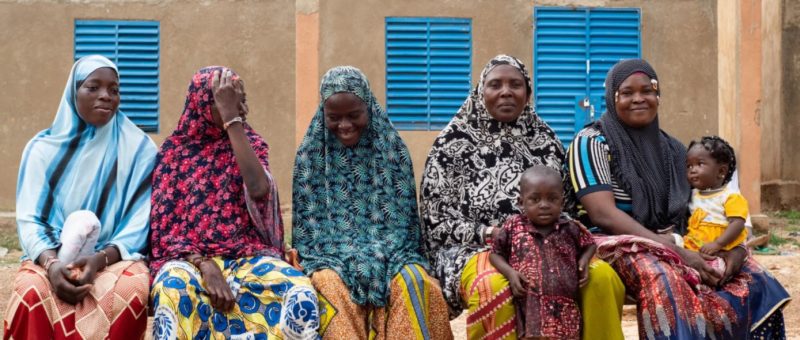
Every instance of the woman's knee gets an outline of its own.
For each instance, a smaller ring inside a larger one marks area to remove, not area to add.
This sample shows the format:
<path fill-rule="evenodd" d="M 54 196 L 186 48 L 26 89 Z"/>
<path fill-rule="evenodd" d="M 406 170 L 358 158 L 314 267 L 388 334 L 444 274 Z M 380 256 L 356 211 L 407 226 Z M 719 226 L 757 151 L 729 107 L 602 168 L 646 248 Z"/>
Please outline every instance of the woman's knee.
<path fill-rule="evenodd" d="M 600 260 L 596 260 L 589 265 L 589 281 L 587 286 L 598 287 L 606 287 L 613 288 L 624 287 L 622 281 L 615 271 L 607 262 Z"/>
<path fill-rule="evenodd" d="M 49 279 L 44 272 L 40 273 L 22 268 L 15 274 L 14 286 L 13 288 L 16 293 L 22 296 L 31 288 L 35 288 L 43 300 L 50 296 L 52 291 Z"/>
<path fill-rule="evenodd" d="M 187 290 L 187 286 L 193 278 L 199 282 L 200 274 L 196 268 L 184 261 L 170 261 L 163 265 L 156 276 L 151 291 L 151 295 L 154 296 L 159 292 L 169 289 Z"/>

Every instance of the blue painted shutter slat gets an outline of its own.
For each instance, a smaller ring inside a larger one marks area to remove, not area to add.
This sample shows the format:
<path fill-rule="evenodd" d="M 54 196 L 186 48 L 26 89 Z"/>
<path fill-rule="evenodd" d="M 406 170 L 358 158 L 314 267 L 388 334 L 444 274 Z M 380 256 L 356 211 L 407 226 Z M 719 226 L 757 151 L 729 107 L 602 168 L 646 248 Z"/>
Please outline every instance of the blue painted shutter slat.
<path fill-rule="evenodd" d="M 420 18 L 386 17 L 386 75 L 387 111 L 392 121 L 399 129 L 412 130 L 425 130 L 440 129 L 446 125 L 461 105 L 470 87 L 471 55 L 471 20 L 455 18 Z"/>
<path fill-rule="evenodd" d="M 597 118 L 606 111 L 605 99 L 605 89 L 603 85 L 608 71 L 617 62 L 622 59 L 640 58 L 640 13 L 638 9 L 615 9 L 611 10 L 601 9 L 594 9 L 589 12 L 589 44 L 591 69 L 589 75 L 589 95 L 594 98 L 598 98 L 595 105 Z"/>
<path fill-rule="evenodd" d="M 158 22 L 150 21 L 117 21 L 95 20 L 75 20 L 75 59 L 92 54 L 100 54 L 117 63 L 120 75 L 120 87 L 121 101 L 120 110 L 142 129 L 148 132 L 158 132 L 159 124 L 159 35 L 160 27 Z"/>
<path fill-rule="evenodd" d="M 575 96 L 585 95 L 586 89 L 585 81 L 586 69 L 586 27 L 585 23 L 587 16 L 586 11 L 574 9 L 536 8 L 534 12 L 536 27 L 534 34 L 534 89 L 537 112 L 553 129 L 563 143 L 568 144 L 573 139 L 575 121 L 574 114 Z"/>
<path fill-rule="evenodd" d="M 535 101 L 538 114 L 555 130 L 560 140 L 566 145 L 570 144 L 579 127 L 586 122 L 586 117 L 577 114 L 579 99 L 588 97 L 595 108 L 595 120 L 605 110 L 603 82 L 608 71 L 619 59 L 640 57 L 640 13 L 639 9 L 615 8 L 579 8 L 535 7 L 534 12 L 534 83 Z"/>

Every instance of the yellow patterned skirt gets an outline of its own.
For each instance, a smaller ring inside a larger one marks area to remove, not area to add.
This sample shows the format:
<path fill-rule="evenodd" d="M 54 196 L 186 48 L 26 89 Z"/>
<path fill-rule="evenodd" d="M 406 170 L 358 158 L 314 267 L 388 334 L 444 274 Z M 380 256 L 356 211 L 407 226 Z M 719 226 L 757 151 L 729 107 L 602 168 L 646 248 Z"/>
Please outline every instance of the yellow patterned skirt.
<path fill-rule="evenodd" d="M 188 339 L 197 337 L 219 339 L 242 338 L 267 339 L 303 339 L 316 338 L 319 322 L 317 297 L 309 279 L 300 272 L 281 260 L 264 256 L 255 256 L 236 259 L 226 259 L 214 256 L 213 261 L 218 265 L 236 297 L 236 304 L 230 312 L 219 312 L 213 308 L 202 284 L 203 280 L 197 268 L 185 261 L 171 261 L 165 264 L 157 275 L 151 293 L 154 311 L 153 338 L 158 339 Z"/>
<path fill-rule="evenodd" d="M 310 276 L 314 286 L 319 293 L 321 321 L 320 334 L 325 339 L 452 339 L 447 306 L 437 281 L 428 275 L 421 266 L 413 264 L 404 266 L 391 282 L 389 300 L 384 308 L 371 308 L 353 303 L 346 285 L 335 271 L 326 269 L 315 272 Z"/>

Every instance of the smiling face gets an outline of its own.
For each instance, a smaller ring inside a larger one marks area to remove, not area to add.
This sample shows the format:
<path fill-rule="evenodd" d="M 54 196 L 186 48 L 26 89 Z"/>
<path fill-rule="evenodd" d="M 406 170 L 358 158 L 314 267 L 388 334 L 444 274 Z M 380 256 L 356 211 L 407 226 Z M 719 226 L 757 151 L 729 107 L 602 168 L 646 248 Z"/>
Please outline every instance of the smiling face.
<path fill-rule="evenodd" d="M 116 113 L 120 103 L 119 82 L 116 72 L 112 68 L 104 67 L 96 70 L 81 82 L 76 92 L 76 106 L 79 116 L 87 123 L 96 127 L 101 127 L 108 123 Z"/>
<path fill-rule="evenodd" d="M 323 104 L 323 109 L 326 128 L 345 146 L 350 147 L 357 144 L 369 122 L 369 117 L 366 103 L 354 94 L 347 92 L 342 92 L 331 95 Z"/>
<path fill-rule="evenodd" d="M 659 102 L 657 93 L 650 78 L 645 73 L 634 73 L 625 80 L 620 86 L 615 99 L 616 109 L 619 119 L 628 126 L 634 128 L 642 128 L 647 126 L 654 121 L 657 115 Z"/>
<path fill-rule="evenodd" d="M 720 163 L 712 157 L 711 153 L 701 145 L 698 144 L 691 147 L 687 153 L 687 177 L 692 187 L 700 190 L 704 190 L 720 188 L 724 183 L 725 177 L 728 171 L 728 165 Z"/>
<path fill-rule="evenodd" d="M 552 175 L 548 173 L 534 173 L 524 175 L 520 181 L 520 196 L 519 201 L 522 211 L 533 224 L 538 228 L 548 228 L 553 226 L 558 220 L 562 210 L 563 200 L 563 188 L 560 180 L 557 175 Z"/>
<path fill-rule="evenodd" d="M 529 99 L 530 94 L 527 87 L 525 79 L 520 71 L 510 65 L 498 65 L 487 74 L 483 84 L 483 89 L 484 101 L 486 108 L 492 117 L 501 122 L 512 122 L 516 120 L 523 111 Z"/>

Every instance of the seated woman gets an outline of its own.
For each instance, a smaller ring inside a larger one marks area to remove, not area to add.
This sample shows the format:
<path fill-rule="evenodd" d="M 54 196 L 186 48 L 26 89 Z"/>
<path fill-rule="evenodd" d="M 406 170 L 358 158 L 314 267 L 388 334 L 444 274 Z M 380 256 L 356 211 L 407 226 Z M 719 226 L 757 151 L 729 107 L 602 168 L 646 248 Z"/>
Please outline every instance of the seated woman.
<path fill-rule="evenodd" d="M 746 259 L 747 250 L 741 247 L 718 253 L 728 265 L 723 275 L 711 268 L 700 254 L 676 246 L 672 233 L 664 235 L 665 229 L 685 233 L 688 216 L 688 204 L 691 191 L 687 180 L 686 149 L 681 143 L 659 128 L 660 83 L 654 70 L 645 60 L 632 59 L 619 62 L 610 70 L 605 81 L 607 111 L 600 120 L 578 132 L 568 152 L 571 182 L 585 212 L 581 218 L 587 226 L 595 226 L 611 236 L 597 237 L 599 256 L 609 261 L 620 276 L 629 294 L 636 299 L 640 338 L 710 339 L 785 338 L 781 308 L 790 300 L 786 290 L 762 267 L 752 259 Z"/>
<path fill-rule="evenodd" d="M 175 131 L 162 145 L 153 176 L 151 256 L 150 268 L 155 278 L 151 294 L 154 312 L 153 334 L 155 339 L 220 338 L 269 338 L 304 339 L 316 337 L 319 324 L 317 298 L 309 279 L 281 259 L 284 254 L 283 231 L 276 185 L 269 172 L 268 145 L 245 121 L 248 111 L 242 81 L 229 68 L 207 67 L 195 74 L 189 87 L 184 111 Z"/>
<path fill-rule="evenodd" d="M 16 213 L 19 237 L 24 254 L 22 264 L 16 276 L 4 323 L 4 339 L 31 339 L 73 338 L 78 339 L 123 338 L 142 338 L 146 329 L 149 275 L 141 253 L 146 244 L 149 227 L 150 199 L 150 177 L 156 153 L 156 146 L 148 136 L 118 110 L 120 102 L 118 70 L 111 61 L 99 55 L 82 57 L 74 64 L 52 126 L 36 135 L 27 145 L 23 154 L 18 180 Z"/>
<path fill-rule="evenodd" d="M 506 219 L 518 213 L 519 180 L 525 170 L 535 165 L 543 165 L 563 171 L 564 150 L 552 129 L 536 115 L 530 103 L 531 83 L 524 65 L 515 57 L 499 55 L 489 61 L 483 70 L 479 81 L 458 112 L 437 138 L 428 157 L 421 185 L 421 209 L 426 243 L 434 274 L 442 283 L 452 318 L 457 317 L 464 308 L 468 308 L 467 331 L 469 339 L 499 338 L 515 337 L 515 313 L 508 282 L 489 262 L 489 241 Z M 621 312 L 624 296 L 622 283 L 608 264 L 595 259 L 590 265 L 589 283 L 581 289 L 582 334 L 589 339 L 622 339 Z"/>
<path fill-rule="evenodd" d="M 326 339 L 380 338 L 415 339 L 451 339 L 452 335 L 444 301 L 437 283 L 426 272 L 428 265 L 421 253 L 420 230 L 412 165 L 408 150 L 370 90 L 366 76 L 355 67 L 343 66 L 330 69 L 322 79 L 320 105 L 297 152 L 293 188 L 293 243 L 299 254 L 302 264 L 320 295 L 323 322 L 319 333 Z"/>

